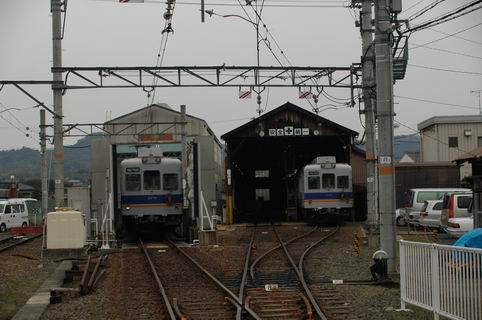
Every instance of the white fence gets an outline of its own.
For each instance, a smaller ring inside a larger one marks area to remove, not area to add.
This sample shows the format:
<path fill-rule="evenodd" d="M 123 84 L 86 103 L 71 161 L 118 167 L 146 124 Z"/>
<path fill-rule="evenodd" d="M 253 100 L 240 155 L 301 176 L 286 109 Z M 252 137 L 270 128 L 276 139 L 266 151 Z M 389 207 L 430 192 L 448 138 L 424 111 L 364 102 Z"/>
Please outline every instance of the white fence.
<path fill-rule="evenodd" d="M 409 303 L 434 312 L 434 318 L 438 320 L 442 316 L 452 319 L 460 319 L 475 320 L 482 319 L 482 250 L 478 249 L 405 241 L 400 241 L 400 267 L 401 307 L 405 310 L 405 304 Z"/>

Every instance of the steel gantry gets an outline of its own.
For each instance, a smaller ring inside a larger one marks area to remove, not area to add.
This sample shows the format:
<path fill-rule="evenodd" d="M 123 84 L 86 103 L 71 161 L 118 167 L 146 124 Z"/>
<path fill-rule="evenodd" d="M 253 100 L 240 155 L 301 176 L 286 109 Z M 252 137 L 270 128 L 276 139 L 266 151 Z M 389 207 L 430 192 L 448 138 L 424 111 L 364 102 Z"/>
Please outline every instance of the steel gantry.
<path fill-rule="evenodd" d="M 52 68 L 52 72 L 61 72 L 65 74 L 65 83 L 57 83 L 51 86 L 55 89 L 69 90 L 74 89 L 119 88 L 141 88 L 148 91 L 158 87 L 261 87 L 292 87 L 315 88 L 326 87 L 354 89 L 362 87 L 356 82 L 361 76 L 361 64 L 353 64 L 349 67 L 297 67 L 251 66 L 199 66 L 135 67 L 66 67 Z"/>

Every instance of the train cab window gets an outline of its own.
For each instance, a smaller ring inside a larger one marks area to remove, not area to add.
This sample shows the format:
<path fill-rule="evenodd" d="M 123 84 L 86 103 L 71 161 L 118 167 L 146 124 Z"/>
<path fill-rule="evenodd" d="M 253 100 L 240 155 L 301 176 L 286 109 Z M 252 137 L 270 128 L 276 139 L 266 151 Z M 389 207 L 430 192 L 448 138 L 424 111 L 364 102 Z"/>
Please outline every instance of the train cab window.
<path fill-rule="evenodd" d="M 177 190 L 178 188 L 178 174 L 163 174 L 163 190 L 172 191 Z"/>
<path fill-rule="evenodd" d="M 345 189 L 349 188 L 349 180 L 348 176 L 338 176 L 337 179 L 337 187 L 340 189 Z"/>
<path fill-rule="evenodd" d="M 333 174 L 323 174 L 322 179 L 322 185 L 324 189 L 330 188 L 334 188 L 335 186 L 335 175 Z"/>
<path fill-rule="evenodd" d="M 318 176 L 308 176 L 308 189 L 320 189 L 320 177 Z"/>
<path fill-rule="evenodd" d="M 157 170 L 147 170 L 143 172 L 144 183 L 143 181 L 144 190 L 160 190 L 160 172 Z"/>
<path fill-rule="evenodd" d="M 126 186 L 126 191 L 140 191 L 141 189 L 141 178 L 140 174 L 126 174 L 125 178 Z"/>

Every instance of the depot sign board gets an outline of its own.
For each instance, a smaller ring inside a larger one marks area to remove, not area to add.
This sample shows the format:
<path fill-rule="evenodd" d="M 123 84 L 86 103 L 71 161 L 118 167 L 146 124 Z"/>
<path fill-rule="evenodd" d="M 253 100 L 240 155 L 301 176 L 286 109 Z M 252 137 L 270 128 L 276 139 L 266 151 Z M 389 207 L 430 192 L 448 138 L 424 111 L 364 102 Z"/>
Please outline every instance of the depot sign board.
<path fill-rule="evenodd" d="M 284 128 L 270 129 L 268 129 L 268 136 L 272 137 L 277 136 L 306 136 L 310 135 L 310 129 L 308 128 L 298 128 L 291 126 L 285 126 Z M 313 134 L 317 135 L 316 129 L 313 133 Z"/>

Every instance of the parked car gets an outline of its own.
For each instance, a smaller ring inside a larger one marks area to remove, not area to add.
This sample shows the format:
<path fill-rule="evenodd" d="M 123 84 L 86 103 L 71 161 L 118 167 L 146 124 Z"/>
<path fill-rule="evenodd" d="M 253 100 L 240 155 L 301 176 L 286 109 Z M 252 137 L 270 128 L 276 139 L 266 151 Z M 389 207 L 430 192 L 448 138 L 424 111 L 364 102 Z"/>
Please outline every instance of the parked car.
<path fill-rule="evenodd" d="M 26 198 L 28 199 L 12 199 L 0 200 L 0 232 L 5 232 L 9 229 L 15 227 L 25 227 L 29 225 L 29 214 L 34 206 L 32 205 L 38 201 L 35 199 Z"/>
<path fill-rule="evenodd" d="M 443 206 L 443 200 L 426 200 L 421 210 L 420 217 L 420 225 L 426 227 L 430 227 L 439 228 L 440 224 L 441 214 Z"/>
<path fill-rule="evenodd" d="M 418 224 L 419 222 L 420 213 L 425 201 L 432 200 L 438 200 L 442 198 L 445 193 L 458 191 L 463 192 L 471 192 L 471 189 L 461 188 L 411 188 L 405 195 L 405 210 L 402 210 L 401 213 L 403 215 L 406 222 Z"/>
<path fill-rule="evenodd" d="M 441 220 L 440 224 L 443 229 L 448 228 L 448 220 L 451 218 L 456 218 L 469 217 L 472 215 L 469 211 L 469 207 L 472 201 L 472 190 L 467 192 L 447 192 L 443 197 L 443 206 L 441 216 Z"/>
<path fill-rule="evenodd" d="M 454 238 L 458 238 L 460 237 L 467 232 L 473 230 L 474 226 L 474 222 L 473 217 L 463 217 L 459 218 L 449 218 L 445 230 L 450 237 Z"/>

